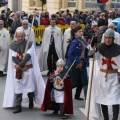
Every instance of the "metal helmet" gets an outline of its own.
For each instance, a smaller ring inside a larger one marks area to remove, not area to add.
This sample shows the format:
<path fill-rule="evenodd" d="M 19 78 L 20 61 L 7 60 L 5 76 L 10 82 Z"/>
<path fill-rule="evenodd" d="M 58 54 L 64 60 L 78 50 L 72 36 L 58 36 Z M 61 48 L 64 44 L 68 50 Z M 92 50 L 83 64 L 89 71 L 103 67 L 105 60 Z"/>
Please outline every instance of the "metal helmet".
<path fill-rule="evenodd" d="M 114 30 L 113 30 L 110 28 L 106 30 L 104 36 L 106 37 L 110 36 L 108 37 L 114 37 Z"/>
<path fill-rule="evenodd" d="M 60 58 L 61 59 L 58 59 L 57 63 L 56 61 L 56 66 L 65 66 L 65 64 L 64 60 Z"/>

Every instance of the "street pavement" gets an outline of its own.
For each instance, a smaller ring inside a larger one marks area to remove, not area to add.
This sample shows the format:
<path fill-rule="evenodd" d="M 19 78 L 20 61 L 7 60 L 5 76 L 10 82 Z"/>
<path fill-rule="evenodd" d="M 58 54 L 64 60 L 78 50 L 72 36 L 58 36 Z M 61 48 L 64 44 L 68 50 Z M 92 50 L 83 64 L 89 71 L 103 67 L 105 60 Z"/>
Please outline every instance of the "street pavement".
<path fill-rule="evenodd" d="M 17 114 L 13 114 L 13 110 L 14 108 L 5 109 L 2 107 L 3 103 L 4 89 L 5 85 L 6 77 L 0 77 L 0 120 L 58 120 L 62 119 L 58 116 L 60 115 L 56 116 L 51 115 L 52 111 L 48 110 L 47 112 L 43 112 L 41 111 L 39 106 L 37 105 L 35 105 L 33 109 L 29 109 L 28 106 L 28 104 L 22 104 L 22 112 Z M 85 116 L 84 115 L 79 109 L 80 108 L 84 108 L 85 104 L 85 101 L 80 101 L 73 99 L 74 111 L 74 115 L 72 115 L 68 116 L 69 120 L 85 120 Z M 43 74 L 43 78 L 46 83 L 47 78 L 46 73 L 46 72 L 41 73 Z M 73 90 L 73 96 L 75 91 L 76 90 Z"/>
<path fill-rule="evenodd" d="M 50 114 L 53 112 L 49 110 L 45 112 L 44 112 L 40 110 L 40 106 L 36 105 L 35 105 L 33 109 L 29 109 L 28 106 L 28 104 L 23 104 L 22 102 L 22 112 L 21 112 L 17 114 L 13 114 L 13 110 L 14 108 L 5 109 L 2 107 L 3 105 L 4 87 L 5 89 L 6 76 L 2 77 L 0 77 L 0 120 L 59 120 L 61 119 L 59 115 L 58 116 L 54 116 Z M 85 104 L 85 101 L 81 101 L 73 99 L 74 111 L 74 115 L 72 115 L 68 116 L 69 120 L 84 120 L 86 119 L 84 114 L 78 109 L 80 108 L 84 108 Z M 43 72 L 42 71 L 42 75 L 45 82 L 46 84 L 47 78 L 47 71 Z M 37 56 L 39 56 L 39 51 L 40 47 L 37 47 L 36 52 L 37 50 Z M 74 96 L 75 88 L 73 91 L 73 98 Z M 82 96 L 84 97 L 83 94 Z"/>
<path fill-rule="evenodd" d="M 36 105 L 35 105 L 33 109 L 29 109 L 28 106 L 28 104 L 22 104 L 22 112 L 21 112 L 17 114 L 13 114 L 13 110 L 14 108 L 5 109 L 2 107 L 3 103 L 4 89 L 6 80 L 6 76 L 2 77 L 0 77 L 0 120 L 61 120 L 60 116 L 59 115 L 55 116 L 51 115 L 52 111 L 49 110 L 45 112 L 43 112 L 40 110 L 40 106 Z M 84 114 L 85 101 L 83 101 L 75 100 L 74 97 L 75 89 L 73 89 L 73 99 L 74 113 L 73 115 L 69 115 L 68 118 L 70 120 L 86 120 L 86 118 Z M 46 84 L 47 78 L 47 71 L 43 72 L 42 71 L 42 75 L 45 82 Z M 37 55 L 39 55 L 39 47 L 37 47 Z M 83 92 L 83 90 L 81 96 L 82 97 L 84 98 Z M 94 119 L 97 120 L 103 120 L 101 119 Z M 88 119 L 91 120 L 93 119 Z M 111 118 L 110 120 L 112 120 Z"/>

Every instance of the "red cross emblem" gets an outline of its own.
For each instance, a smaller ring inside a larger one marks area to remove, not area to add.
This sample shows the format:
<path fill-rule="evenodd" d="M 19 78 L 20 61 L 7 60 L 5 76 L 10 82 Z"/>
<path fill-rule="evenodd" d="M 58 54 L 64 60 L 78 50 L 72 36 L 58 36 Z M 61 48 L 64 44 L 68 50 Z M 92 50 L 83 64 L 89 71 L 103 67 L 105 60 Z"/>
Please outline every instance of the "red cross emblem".
<path fill-rule="evenodd" d="M 23 54 L 19 52 L 18 51 L 17 56 L 18 60 L 21 61 L 23 60 Z"/>
<path fill-rule="evenodd" d="M 107 69 L 112 69 L 112 64 L 117 66 L 115 62 L 110 59 L 112 58 L 108 58 L 104 59 L 102 57 L 102 65 L 107 64 Z"/>

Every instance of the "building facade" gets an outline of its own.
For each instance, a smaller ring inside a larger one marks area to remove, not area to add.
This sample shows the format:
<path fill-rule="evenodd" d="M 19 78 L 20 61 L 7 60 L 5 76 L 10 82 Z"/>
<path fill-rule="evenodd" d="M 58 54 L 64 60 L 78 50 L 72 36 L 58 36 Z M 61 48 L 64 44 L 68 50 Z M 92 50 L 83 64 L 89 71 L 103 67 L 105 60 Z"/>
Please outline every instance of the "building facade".
<path fill-rule="evenodd" d="M 48 11 L 50 14 L 60 11 L 68 9 L 72 12 L 73 11 L 76 9 L 84 11 L 97 10 L 99 10 L 98 3 L 97 5 L 97 0 L 46 0 L 47 5 L 46 3 L 43 7 L 44 12 L 45 11 Z M 42 4 L 41 0 L 5 0 L 8 1 L 8 6 L 6 6 L 12 9 L 10 10 L 17 11 L 25 11 L 29 13 L 33 11 L 36 7 L 39 11 L 42 11 Z M 120 0 L 108 0 L 110 1 L 106 3 L 106 9 L 108 10 L 112 10 L 116 8 L 120 8 Z M 6 9 L 6 7 L 2 7 L 4 8 L 0 8 L 2 9 Z"/>

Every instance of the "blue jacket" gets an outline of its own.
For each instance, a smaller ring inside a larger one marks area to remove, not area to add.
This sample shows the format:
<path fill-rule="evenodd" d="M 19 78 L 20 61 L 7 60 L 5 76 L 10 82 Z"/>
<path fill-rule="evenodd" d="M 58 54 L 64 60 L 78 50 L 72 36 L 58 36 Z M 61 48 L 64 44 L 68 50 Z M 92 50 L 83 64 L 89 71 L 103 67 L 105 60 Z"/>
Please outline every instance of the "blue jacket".
<path fill-rule="evenodd" d="M 76 38 L 74 38 L 74 39 L 70 44 L 69 50 L 68 51 L 67 56 L 69 60 L 74 61 L 77 56 L 76 63 L 79 64 L 80 64 L 81 60 L 80 58 L 82 50 L 82 46 L 78 39 Z"/>

